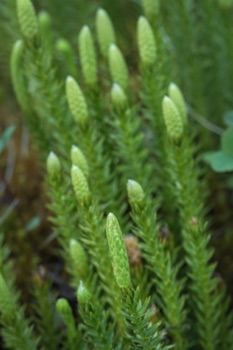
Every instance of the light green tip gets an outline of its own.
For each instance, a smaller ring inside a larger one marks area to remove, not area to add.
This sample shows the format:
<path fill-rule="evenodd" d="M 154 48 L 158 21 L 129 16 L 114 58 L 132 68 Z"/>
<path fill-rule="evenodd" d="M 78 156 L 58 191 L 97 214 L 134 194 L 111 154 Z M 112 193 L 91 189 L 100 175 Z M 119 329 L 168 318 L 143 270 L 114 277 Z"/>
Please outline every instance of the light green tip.
<path fill-rule="evenodd" d="M 47 159 L 47 170 L 49 177 L 51 181 L 59 181 L 61 177 L 61 166 L 60 161 L 56 154 L 55 153 L 51 151 Z"/>
<path fill-rule="evenodd" d="M 180 141 L 181 138 L 183 133 L 183 128 L 184 128 L 180 113 L 179 112 L 174 102 L 169 97 L 165 96 L 162 102 L 163 114 L 168 135 L 172 141 L 176 142 Z"/>
<path fill-rule="evenodd" d="M 142 205 L 145 195 L 143 190 L 140 184 L 137 182 L 133 180 L 129 179 L 127 183 L 127 191 L 130 204 L 133 209 L 136 209 L 137 207 Z"/>
<path fill-rule="evenodd" d="M 143 66 L 152 66 L 155 64 L 156 58 L 156 44 L 152 28 L 148 21 L 145 17 L 141 16 L 138 21 L 137 26 L 137 37 L 139 52 L 140 58 Z"/>
<path fill-rule="evenodd" d="M 69 303 L 66 299 L 62 298 L 61 298 L 57 300 L 56 304 L 56 308 L 59 313 L 61 316 L 65 325 L 66 325 L 69 335 L 70 336 L 74 339 L 76 335 L 76 327 L 74 319 L 73 314 L 71 307 Z"/>
<path fill-rule="evenodd" d="M 56 41 L 56 50 L 62 52 L 70 52 L 71 48 L 71 46 L 69 42 L 66 39 L 60 38 Z"/>
<path fill-rule="evenodd" d="M 79 281 L 88 277 L 88 266 L 87 257 L 85 252 L 81 244 L 77 241 L 73 239 L 70 240 L 69 249 L 71 258 L 73 266 L 73 271 L 74 275 Z"/>
<path fill-rule="evenodd" d="M 78 288 L 77 293 L 78 300 L 81 305 L 85 305 L 89 303 L 91 300 L 91 294 L 87 288 L 81 280 Z"/>
<path fill-rule="evenodd" d="M 23 66 L 24 50 L 24 45 L 23 40 L 17 40 L 14 45 L 12 50 L 11 57 L 10 66 L 11 70 L 11 74 L 14 91 L 16 95 L 18 102 L 23 110 L 24 111 L 28 112 L 30 109 L 30 102 L 27 90 L 27 87 L 25 79 Z"/>
<path fill-rule="evenodd" d="M 77 124 L 83 127 L 86 126 L 87 122 L 89 118 L 88 113 L 86 101 L 81 89 L 75 79 L 70 76 L 68 76 L 66 80 L 66 95 L 69 107 L 69 108 L 74 119 Z"/>
<path fill-rule="evenodd" d="M 71 172 L 71 178 L 73 187 L 77 200 L 81 205 L 88 205 L 91 197 L 91 195 L 87 181 L 85 176 L 81 169 L 75 165 L 72 165 Z"/>
<path fill-rule="evenodd" d="M 182 93 L 178 86 L 174 83 L 170 83 L 168 92 L 169 96 L 175 104 L 179 112 L 182 119 L 184 125 L 187 124 L 187 113 L 186 104 Z"/>
<path fill-rule="evenodd" d="M 92 86 L 96 84 L 97 82 L 97 69 L 96 54 L 93 40 L 91 32 L 88 26 L 84 26 L 80 32 L 78 39 L 80 56 L 81 62 L 82 71 L 87 85 L 91 85 Z"/>
<path fill-rule="evenodd" d="M 89 175 L 89 169 L 88 164 L 86 158 L 80 148 L 74 145 L 73 145 L 71 149 L 71 158 L 72 164 L 73 164 L 79 167 L 83 172 L 86 177 L 90 176 Z"/>
<path fill-rule="evenodd" d="M 108 55 L 108 61 L 110 73 L 113 81 L 119 85 L 125 90 L 126 90 L 128 86 L 129 78 L 128 69 L 124 58 L 120 50 L 115 44 L 111 44 L 109 48 Z"/>
<path fill-rule="evenodd" d="M 96 16 L 96 24 L 97 38 L 100 49 L 101 52 L 104 57 L 107 57 L 110 44 L 114 43 L 116 42 L 116 38 L 114 28 L 111 20 L 109 16 L 105 10 L 103 9 L 98 9 Z"/>
<path fill-rule="evenodd" d="M 45 11 L 41 11 L 39 14 L 38 19 L 40 26 L 41 27 L 45 29 L 49 30 L 51 26 L 51 16 Z"/>
<path fill-rule="evenodd" d="M 72 314 L 71 308 L 67 300 L 63 298 L 61 298 L 57 300 L 56 304 L 56 308 L 61 315 L 63 319 L 66 319 L 73 315 Z"/>
<path fill-rule="evenodd" d="M 17 0 L 17 14 L 20 26 L 21 31 L 24 37 L 29 40 L 34 38 L 38 33 L 38 23 L 36 15 L 35 10 L 30 0 Z"/>
<path fill-rule="evenodd" d="M 128 102 L 126 94 L 120 85 L 116 83 L 114 83 L 111 90 L 111 99 L 113 106 L 116 111 L 120 113 L 125 111 L 127 108 Z"/>
<path fill-rule="evenodd" d="M 113 269 L 115 277 L 117 283 L 120 288 L 129 288 L 131 285 L 130 271 L 129 266 L 128 257 L 123 239 L 122 233 L 118 222 L 113 213 L 109 213 L 107 218 L 106 227 L 106 231 L 109 248 Z"/>

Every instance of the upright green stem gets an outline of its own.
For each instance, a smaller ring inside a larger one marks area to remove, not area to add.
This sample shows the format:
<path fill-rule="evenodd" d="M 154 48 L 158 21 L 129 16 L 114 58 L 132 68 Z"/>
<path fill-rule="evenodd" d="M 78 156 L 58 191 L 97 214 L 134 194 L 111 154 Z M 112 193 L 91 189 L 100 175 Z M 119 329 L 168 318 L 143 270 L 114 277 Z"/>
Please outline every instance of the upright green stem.
<path fill-rule="evenodd" d="M 115 344 L 114 333 L 114 321 L 110 320 L 109 313 L 105 311 L 102 304 L 97 300 L 96 295 L 96 291 L 89 291 L 81 281 L 77 294 L 79 303 L 79 311 L 81 315 L 84 324 L 80 326 L 80 330 L 84 331 L 84 335 L 88 342 L 94 349 L 99 350 L 111 350 L 115 349 L 118 350 L 122 349 L 121 345 L 120 346 Z M 121 337 L 119 336 L 117 343 L 121 344 Z"/>
<path fill-rule="evenodd" d="M 148 298 L 146 301 L 142 302 L 139 289 L 127 289 L 120 291 L 122 292 L 123 306 L 124 306 L 123 313 L 125 320 L 126 325 L 126 329 L 125 338 L 129 340 L 128 349 L 141 350 L 152 350 L 156 349 L 167 350 L 171 347 L 165 345 L 163 340 L 164 334 L 160 327 L 160 323 L 151 321 L 151 319 L 155 310 L 149 311 L 149 304 L 150 300 Z"/>
<path fill-rule="evenodd" d="M 118 326 L 122 327 L 122 320 L 119 314 L 119 307 L 116 302 L 119 298 L 119 292 L 116 285 L 111 264 L 110 263 L 109 251 L 108 250 L 106 238 L 104 234 L 103 217 L 99 210 L 97 205 L 93 199 L 91 202 L 85 206 L 78 209 L 79 217 L 80 219 L 81 237 L 83 244 L 87 249 L 91 256 L 91 261 L 93 265 L 96 269 L 98 273 L 100 280 L 100 284 L 101 288 L 105 293 L 105 301 L 109 302 L 112 308 L 113 308 L 114 314 L 118 321 L 119 321 Z"/>
<path fill-rule="evenodd" d="M 209 262 L 213 255 L 213 250 L 208 247 L 210 239 L 206 232 L 206 224 L 204 220 L 204 210 L 198 177 L 198 168 L 194 160 L 191 146 L 188 139 L 185 134 L 180 143 L 172 146 L 174 161 L 174 169 L 176 176 L 175 186 L 174 189 L 176 194 L 180 216 L 180 222 L 182 229 L 183 246 L 185 251 L 185 260 L 189 268 L 189 275 L 191 282 L 189 286 L 191 295 L 193 299 L 195 307 L 192 309 L 195 316 L 194 327 L 198 335 L 197 343 L 204 349 L 212 350 L 216 350 L 221 342 L 221 330 L 223 325 L 221 323 L 222 303 L 224 303 L 224 293 L 217 289 L 217 280 L 213 275 L 215 268 L 215 264 Z"/>
<path fill-rule="evenodd" d="M 172 257 L 167 246 L 167 242 L 160 235 L 160 227 L 156 217 L 156 206 L 147 198 L 143 198 L 142 202 L 131 201 L 133 187 L 138 186 L 135 182 L 131 181 L 128 184 L 128 191 L 131 204 L 133 211 L 132 217 L 136 225 L 135 231 L 136 235 L 142 239 L 141 247 L 143 256 L 147 262 L 149 268 L 154 276 L 154 280 L 157 292 L 156 301 L 163 312 L 165 319 L 165 323 L 169 332 L 172 336 L 174 340 L 175 349 L 180 350 L 187 348 L 187 341 L 185 338 L 186 311 L 184 309 L 184 298 L 181 294 L 184 287 L 184 281 L 179 281 L 177 276 L 179 271 L 174 265 Z"/>

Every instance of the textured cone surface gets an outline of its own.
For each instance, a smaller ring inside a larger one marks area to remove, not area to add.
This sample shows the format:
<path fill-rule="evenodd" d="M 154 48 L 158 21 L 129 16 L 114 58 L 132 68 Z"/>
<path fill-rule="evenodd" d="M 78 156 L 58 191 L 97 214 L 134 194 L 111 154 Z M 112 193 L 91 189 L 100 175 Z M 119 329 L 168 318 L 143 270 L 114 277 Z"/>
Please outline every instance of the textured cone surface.
<path fill-rule="evenodd" d="M 81 63 L 83 73 L 85 80 L 88 85 L 95 85 L 97 82 L 97 71 L 96 54 L 95 50 L 92 36 L 90 30 L 88 26 L 84 26 L 80 32 L 78 42 L 79 40 L 79 47 Z"/>
<path fill-rule="evenodd" d="M 123 239 L 121 230 L 117 220 L 115 216 L 111 212 L 107 218 L 106 230 L 109 249 L 113 267 L 113 269 L 117 284 L 121 288 L 129 288 L 131 284 L 128 257 L 125 245 Z"/>
<path fill-rule="evenodd" d="M 83 172 L 86 177 L 88 177 L 89 173 L 89 169 L 88 164 L 86 158 L 80 148 L 74 145 L 73 145 L 71 149 L 71 158 L 72 164 L 73 164 L 79 167 Z"/>
<path fill-rule="evenodd" d="M 30 0 L 17 0 L 17 13 L 20 26 L 22 33 L 27 39 L 31 39 L 37 35 L 38 31 L 38 24 L 37 19 L 34 8 Z"/>
<path fill-rule="evenodd" d="M 141 204 L 143 202 L 144 196 L 144 192 L 140 184 L 137 182 L 133 180 L 128 180 L 127 185 L 127 191 L 129 199 L 130 204 L 133 208 L 134 207 Z"/>
<path fill-rule="evenodd" d="M 84 126 L 88 120 L 88 113 L 86 101 L 82 92 L 77 82 L 71 77 L 67 77 L 66 82 L 66 94 L 69 107 L 69 108 L 74 119 L 79 125 Z"/>
<path fill-rule="evenodd" d="M 76 197 L 78 201 L 81 205 L 84 205 L 88 203 L 90 198 L 90 192 L 88 184 L 86 179 L 83 173 L 80 168 L 79 168 L 75 165 L 73 165 L 71 171 L 71 176 L 73 188 L 76 195 Z"/>
<path fill-rule="evenodd" d="M 169 137 L 175 142 L 179 141 L 182 135 L 183 131 L 183 123 L 180 114 L 177 109 L 176 105 L 174 103 L 169 97 L 165 96 L 163 100 L 163 113 L 166 126 Z"/>
<path fill-rule="evenodd" d="M 151 66 L 155 63 L 156 57 L 156 45 L 154 35 L 151 27 L 148 21 L 145 17 L 141 16 L 138 21 L 137 30 L 137 36 L 139 51 L 141 61 L 143 65 L 147 66 Z"/>
<path fill-rule="evenodd" d="M 128 75 L 128 71 L 125 60 L 121 52 L 118 47 L 114 44 L 112 44 L 109 49 L 108 55 L 109 67 L 111 76 L 113 81 L 119 85 L 125 90 L 127 89 L 128 85 L 128 79 L 129 79 Z"/>
<path fill-rule="evenodd" d="M 49 177 L 52 181 L 55 180 L 59 180 L 61 175 L 61 166 L 59 158 L 58 158 L 54 152 L 50 152 L 50 153 L 47 159 L 47 170 Z"/>
<path fill-rule="evenodd" d="M 183 95 L 177 85 L 173 83 L 172 82 L 169 86 L 169 96 L 175 104 L 181 116 L 183 123 L 186 124 L 187 122 L 187 113 L 185 101 Z"/>
<path fill-rule="evenodd" d="M 116 39 L 114 29 L 110 18 L 105 10 L 101 9 L 97 10 L 96 22 L 97 38 L 101 52 L 104 57 L 107 57 L 108 51 L 110 45 L 116 42 Z"/>

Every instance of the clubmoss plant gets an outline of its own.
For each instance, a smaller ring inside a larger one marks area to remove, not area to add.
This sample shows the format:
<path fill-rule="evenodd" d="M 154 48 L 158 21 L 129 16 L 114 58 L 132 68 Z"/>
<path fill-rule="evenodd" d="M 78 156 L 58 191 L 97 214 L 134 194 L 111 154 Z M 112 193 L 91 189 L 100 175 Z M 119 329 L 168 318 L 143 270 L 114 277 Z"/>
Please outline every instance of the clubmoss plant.
<path fill-rule="evenodd" d="M 53 28 L 54 11 L 37 15 L 31 0 L 17 0 L 17 12 L 21 36 L 12 49 L 11 64 L 12 80 L 16 96 L 47 173 L 45 179 L 48 196 L 49 219 L 59 247 L 54 258 L 64 267 L 57 278 L 64 288 L 59 289 L 39 277 L 34 287 L 32 320 L 26 317 L 11 279 L 2 264 L 0 279 L 0 311 L 1 335 L 6 349 L 76 349 L 80 350 L 141 349 L 209 350 L 230 349 L 233 341 L 232 326 L 232 315 L 224 284 L 219 284 L 210 241 L 210 228 L 207 224 L 205 172 L 201 172 L 198 152 L 201 147 L 198 127 L 186 114 L 191 110 L 189 103 L 201 113 L 214 111 L 214 96 L 218 113 L 232 105 L 233 98 L 229 94 L 219 95 L 220 89 L 232 91 L 233 70 L 229 63 L 233 57 L 233 42 L 227 31 L 233 32 L 229 19 L 223 20 L 224 9 L 213 5 L 209 0 L 203 0 L 198 7 L 194 1 L 183 2 L 176 0 L 171 3 L 148 0 L 142 1 L 145 17 L 140 14 L 132 41 L 132 52 L 138 52 L 133 58 L 124 48 L 124 41 L 115 29 L 105 9 L 98 9 L 94 25 L 83 25 L 79 34 L 74 32 L 71 38 L 61 36 Z M 196 46 L 198 54 L 202 52 L 204 62 L 198 63 L 193 51 Z M 69 21 L 67 17 L 62 32 L 68 33 Z M 66 5 L 71 9 L 75 8 L 74 0 L 69 0 Z M 133 266 L 132 257 L 136 250 L 137 266 Z M 55 1 L 50 1 L 46 8 L 54 9 Z M 215 53 L 221 38 L 223 49 Z M 184 62 L 190 58 L 193 64 L 189 68 Z M 130 237 L 134 241 L 127 253 Z M 94 46 L 97 40 L 100 55 Z M 63 18 L 59 7 L 57 17 Z M 69 293 L 62 292 L 67 288 Z"/>
<path fill-rule="evenodd" d="M 129 346 L 138 349 L 144 348 L 147 349 L 153 349 L 159 346 L 162 349 L 167 349 L 170 347 L 162 346 L 161 345 L 163 335 L 159 330 L 159 325 L 151 323 L 149 326 L 148 322 L 153 313 L 148 311 L 149 300 L 142 302 L 139 289 L 134 290 L 131 283 L 130 272 L 127 254 L 120 227 L 116 218 L 111 212 L 107 218 L 106 229 L 108 244 L 115 277 L 117 284 L 121 291 L 124 306 L 123 313 L 126 323 L 126 336 L 129 340 Z M 137 333 L 136 337 L 132 335 Z"/>
<path fill-rule="evenodd" d="M 84 323 L 82 327 L 85 333 L 86 344 L 89 343 L 90 345 L 95 344 L 93 348 L 98 349 L 109 350 L 113 348 L 120 349 L 121 343 L 118 339 L 118 344 L 114 345 L 114 339 L 113 324 L 110 320 L 108 315 L 97 301 L 94 295 L 88 289 L 81 280 L 77 292 L 77 296 L 79 303 L 79 310 Z"/>
<path fill-rule="evenodd" d="M 105 302 L 108 301 L 114 309 L 115 317 L 118 317 L 118 310 L 117 305 L 114 304 L 117 297 L 117 291 L 113 288 L 114 282 L 111 266 L 108 262 L 109 256 L 108 257 L 107 243 L 104 237 L 103 217 L 97 202 L 90 192 L 88 183 L 83 173 L 77 166 L 73 165 L 71 171 L 72 184 L 78 202 L 79 218 L 81 230 L 81 239 L 85 247 L 89 252 L 93 266 L 97 269 L 99 278 L 99 288 L 106 293 L 106 297 Z"/>
<path fill-rule="evenodd" d="M 80 205 L 84 206 L 85 204 L 89 202 L 90 198 L 90 192 L 88 184 L 84 174 L 83 174 L 82 170 L 75 165 L 73 165 L 71 171 L 71 175 L 72 183 L 77 200 L 80 204 Z"/>
<path fill-rule="evenodd" d="M 147 197 L 139 183 L 133 180 L 128 180 L 127 187 L 128 196 L 131 208 L 132 208 L 132 218 L 134 221 L 136 226 L 134 229 L 135 234 L 142 240 L 140 244 L 143 252 L 143 256 L 147 262 L 147 266 L 152 273 L 154 283 L 158 293 L 156 297 L 156 302 L 162 308 L 168 330 L 173 336 L 176 349 L 187 349 L 187 343 L 185 339 L 186 317 L 186 313 L 184 305 L 185 297 L 182 293 L 184 286 L 184 281 L 178 279 L 178 266 L 174 267 L 174 260 L 175 254 L 170 253 L 168 249 L 166 239 L 164 241 L 160 234 L 161 227 L 156 216 L 156 208 L 158 207 L 158 203 L 154 203 L 151 199 Z"/>
<path fill-rule="evenodd" d="M 148 67 L 152 66 L 155 64 L 156 60 L 156 45 L 154 36 L 153 31 L 149 23 L 146 18 L 141 16 L 139 20 L 138 19 L 137 32 L 137 37 L 139 49 L 140 58 L 143 66 Z"/>
<path fill-rule="evenodd" d="M 104 9 L 100 9 L 97 11 L 96 20 L 96 25 L 97 37 L 99 45 L 101 52 L 104 57 L 107 57 L 108 53 L 109 46 L 116 43 L 116 37 L 113 25 L 112 24 L 111 20 L 107 13 Z"/>
<path fill-rule="evenodd" d="M 26 319 L 24 309 L 19 306 L 18 296 L 12 287 L 7 284 L 6 280 L 1 273 L 0 278 L 0 285 L 1 301 L 0 306 L 1 320 L 1 324 L 3 328 L 2 336 L 6 345 L 9 349 L 13 349 L 20 348 L 24 350 L 29 349 L 37 349 L 38 340 L 34 334 L 33 329 L 30 325 L 28 320 Z"/>
<path fill-rule="evenodd" d="M 51 350 L 57 349 L 62 339 L 62 333 L 58 334 L 58 329 L 57 314 L 56 312 L 55 303 L 57 296 L 50 293 L 51 289 L 51 282 L 43 280 L 44 276 L 36 275 L 38 276 L 34 276 L 33 297 L 35 301 L 33 304 L 35 331 L 40 334 L 39 344 L 40 347 L 51 348 Z M 53 339 L 52 345 L 51 343 L 51 339 Z M 49 293 L 51 297 L 48 297 Z"/>
<path fill-rule="evenodd" d="M 62 298 L 60 298 L 56 303 L 56 308 L 59 313 L 61 316 L 64 323 L 66 327 L 65 336 L 65 342 L 69 348 L 70 349 L 72 350 L 79 349 L 81 344 L 81 338 L 79 330 L 77 328 L 71 307 L 66 299 Z"/>
<path fill-rule="evenodd" d="M 74 280 L 73 284 L 76 288 L 79 284 L 81 280 L 86 284 L 89 282 L 90 284 L 90 280 L 91 273 L 90 269 L 88 266 L 88 257 L 81 244 L 77 241 L 71 238 L 70 242 L 69 247 L 71 262 L 70 274 L 74 276 Z"/>
<path fill-rule="evenodd" d="M 120 115 L 120 113 L 124 113 L 127 109 L 128 105 L 128 102 L 126 94 L 122 88 L 121 87 L 121 86 L 116 83 L 114 83 L 111 90 L 111 100 L 114 108 Z"/>
<path fill-rule="evenodd" d="M 75 121 L 78 125 L 85 126 L 87 122 L 88 118 L 88 114 L 86 102 L 82 92 L 79 86 L 75 80 L 71 77 L 67 77 L 66 82 L 66 94 L 70 110 Z"/>
<path fill-rule="evenodd" d="M 114 82 L 118 84 L 125 90 L 127 89 L 129 81 L 128 73 L 128 69 L 124 58 L 120 50 L 115 44 L 111 44 L 109 47 L 108 56 L 108 60 L 110 73 L 113 81 Z"/>
<path fill-rule="evenodd" d="M 78 147 L 73 145 L 71 149 L 71 160 L 72 164 L 80 168 L 83 173 L 84 174 L 87 179 L 89 175 L 89 167 L 86 159 L 82 151 Z"/>
<path fill-rule="evenodd" d="M 130 272 L 129 269 L 128 258 L 126 250 L 124 246 L 122 234 L 120 227 L 116 218 L 112 213 L 108 214 L 106 229 L 107 237 L 109 248 L 110 254 L 112 262 L 115 278 L 118 285 L 121 289 L 129 289 L 131 286 Z"/>
<path fill-rule="evenodd" d="M 24 46 L 23 42 L 22 40 L 18 40 L 14 45 L 12 52 L 11 59 L 11 72 L 13 85 L 15 94 L 20 105 L 24 112 L 26 113 L 29 108 L 29 98 L 26 89 L 25 90 L 24 76 L 23 72 L 21 68 L 21 61 L 23 56 Z"/>
<path fill-rule="evenodd" d="M 22 33 L 23 34 L 25 38 L 30 40 L 36 37 L 38 33 L 38 22 L 34 8 L 30 0 L 26 0 L 22 1 L 18 1 L 17 4 L 17 12 L 20 26 Z"/>
<path fill-rule="evenodd" d="M 58 158 L 55 154 L 54 152 L 50 152 L 50 153 L 47 160 L 47 168 L 48 174 L 51 180 L 51 181 L 58 182 L 60 182 L 59 181 L 61 177 L 61 166 L 60 162 Z"/>
<path fill-rule="evenodd" d="M 173 102 L 176 106 L 180 114 L 182 121 L 183 125 L 186 125 L 187 119 L 187 110 L 185 101 L 182 93 L 179 88 L 175 83 L 171 83 L 169 86 L 168 92 L 169 96 Z"/>
<path fill-rule="evenodd" d="M 227 321 L 225 325 L 220 324 L 222 318 L 221 313 L 225 308 L 218 308 L 219 312 L 216 311 L 216 306 L 219 302 L 224 304 L 224 291 L 217 289 L 217 281 L 213 274 L 215 265 L 210 262 L 213 252 L 208 246 L 210 237 L 206 232 L 207 225 L 204 219 L 204 211 L 201 192 L 201 187 L 199 183 L 199 176 L 198 167 L 195 162 L 193 148 L 190 143 L 191 138 L 188 134 L 188 129 L 184 130 L 180 113 L 174 106 L 172 102 L 169 98 L 165 97 L 163 101 L 163 111 L 168 135 L 172 146 L 169 151 L 173 158 L 173 169 L 169 169 L 173 172 L 172 176 L 174 183 L 174 193 L 176 194 L 177 206 L 179 212 L 182 237 L 185 254 L 184 258 L 189 268 L 190 288 L 193 298 L 200 307 L 194 309 L 195 318 L 199 321 L 194 321 L 196 331 L 200 338 L 199 345 L 206 349 L 215 349 L 218 345 L 221 337 L 222 327 L 227 326 Z M 205 309 L 205 315 L 201 314 L 204 307 Z M 221 344 L 227 343 L 227 338 Z"/>
<path fill-rule="evenodd" d="M 168 135 L 172 141 L 173 143 L 179 142 L 182 136 L 183 132 L 183 122 L 181 118 L 181 116 L 175 104 L 169 97 L 165 96 L 163 100 L 163 111 L 165 123 L 167 130 Z"/>
<path fill-rule="evenodd" d="M 84 26 L 81 31 L 79 35 L 78 44 L 79 42 L 79 49 L 80 53 L 81 65 L 84 77 L 86 84 L 92 86 L 96 84 L 97 82 L 97 71 L 96 54 L 95 50 L 92 36 L 90 30 L 88 26 Z"/>

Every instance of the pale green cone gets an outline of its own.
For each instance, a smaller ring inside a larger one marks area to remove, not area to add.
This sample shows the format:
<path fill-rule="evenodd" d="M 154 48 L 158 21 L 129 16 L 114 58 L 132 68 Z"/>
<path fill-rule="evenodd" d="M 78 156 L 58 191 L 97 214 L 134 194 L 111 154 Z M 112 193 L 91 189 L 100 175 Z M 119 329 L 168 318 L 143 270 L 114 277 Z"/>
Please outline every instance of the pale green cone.
<path fill-rule="evenodd" d="M 69 107 L 69 108 L 74 119 L 77 124 L 83 127 L 87 124 L 89 118 L 88 113 L 86 101 L 84 96 L 78 84 L 75 80 L 75 79 L 69 76 L 68 76 L 66 80 L 66 95 Z"/>
<path fill-rule="evenodd" d="M 72 310 L 70 305 L 66 299 L 62 298 L 61 298 L 57 300 L 56 304 L 56 308 L 58 312 L 59 312 L 62 317 L 63 321 L 64 321 L 65 325 L 73 325 L 74 327 L 74 322 Z M 75 326 L 74 329 L 75 331 Z"/>
<path fill-rule="evenodd" d="M 116 38 L 114 28 L 111 20 L 109 16 L 105 10 L 100 8 L 97 12 L 96 19 L 96 24 L 97 38 L 100 49 L 101 52 L 104 57 L 107 57 L 110 44 L 116 43 Z"/>
<path fill-rule="evenodd" d="M 38 19 L 40 27 L 40 30 L 44 31 L 42 32 L 50 31 L 51 29 L 51 16 L 45 11 L 41 11 L 39 14 Z"/>
<path fill-rule="evenodd" d="M 115 216 L 111 213 L 109 213 L 107 218 L 106 227 L 106 231 L 109 248 L 113 269 L 116 281 L 119 287 L 125 289 L 130 288 L 131 284 L 130 272 L 128 258 L 125 245 L 123 239 L 122 233 L 118 222 Z"/>
<path fill-rule="evenodd" d="M 154 35 L 151 26 L 148 21 L 145 17 L 141 16 L 138 21 L 137 26 L 137 39 L 139 51 L 140 59 L 143 66 L 152 66 L 155 64 L 156 58 L 156 44 Z"/>
<path fill-rule="evenodd" d="M 129 179 L 127 183 L 127 195 L 128 193 L 129 202 L 132 208 L 135 209 L 138 207 L 140 207 L 143 203 L 145 195 L 143 190 L 140 184 L 137 182 L 133 180 Z"/>
<path fill-rule="evenodd" d="M 61 177 L 61 166 L 59 158 L 57 157 L 55 153 L 51 151 L 47 159 L 47 170 L 49 178 L 52 181 L 59 181 Z"/>
<path fill-rule="evenodd" d="M 73 187 L 77 200 L 81 205 L 85 205 L 89 203 L 91 196 L 91 195 L 87 181 L 85 176 L 81 169 L 75 165 L 72 165 L 71 172 L 71 178 Z"/>
<path fill-rule="evenodd" d="M 72 164 L 76 165 L 77 166 L 81 169 L 85 176 L 86 177 L 90 176 L 89 175 L 89 169 L 88 164 L 86 158 L 83 153 L 80 149 L 80 148 L 74 145 L 73 145 L 71 149 L 71 158 Z"/>
<path fill-rule="evenodd" d="M 26 89 L 24 73 L 23 66 L 24 44 L 22 40 L 17 40 L 14 45 L 11 56 L 10 66 L 11 70 L 11 75 L 14 91 L 16 95 L 17 99 L 18 102 L 23 110 L 23 111 L 27 112 L 30 108 L 30 103 Z"/>
<path fill-rule="evenodd" d="M 81 31 L 78 38 L 79 48 L 81 63 L 82 71 L 87 85 L 95 85 L 97 82 L 97 69 L 96 54 L 93 39 L 90 30 L 88 26 L 84 26 Z"/>
<path fill-rule="evenodd" d="M 14 312 L 16 311 L 14 307 L 14 301 L 13 303 L 11 292 L 9 288 L 6 283 L 5 279 L 3 277 L 1 273 L 0 276 L 0 313 L 5 317 L 11 317 Z"/>
<path fill-rule="evenodd" d="M 160 0 L 142 0 L 142 3 L 145 15 L 150 19 L 151 19 L 158 15 L 159 14 L 160 4 Z"/>
<path fill-rule="evenodd" d="M 183 128 L 184 128 L 180 113 L 179 112 L 175 104 L 169 97 L 165 96 L 162 102 L 163 114 L 167 131 L 169 137 L 172 141 L 176 142 L 180 141 L 181 138 L 183 133 Z"/>
<path fill-rule="evenodd" d="M 23 35 L 26 39 L 32 39 L 37 36 L 38 32 L 38 23 L 36 15 L 35 10 L 30 0 L 17 0 L 17 14 L 20 26 L 21 31 Z"/>
<path fill-rule="evenodd" d="M 69 56 L 71 52 L 72 54 L 72 49 L 70 44 L 66 39 L 60 38 L 56 41 L 56 49 L 59 53 L 60 52 L 66 56 Z"/>
<path fill-rule="evenodd" d="M 69 249 L 72 263 L 73 267 L 73 271 L 74 275 L 79 281 L 84 279 L 87 278 L 89 269 L 88 266 L 87 257 L 85 252 L 81 244 L 77 241 L 73 239 L 70 240 Z"/>
<path fill-rule="evenodd" d="M 56 308 L 59 313 L 61 316 L 66 327 L 67 327 L 69 334 L 72 338 L 75 338 L 76 336 L 76 332 L 77 332 L 72 310 L 70 305 L 68 301 L 66 299 L 62 298 L 61 298 L 57 300 L 56 304 Z"/>
<path fill-rule="evenodd" d="M 169 90 L 168 92 L 169 96 L 175 104 L 179 112 L 182 119 L 184 125 L 187 124 L 187 111 L 185 101 L 182 93 L 178 86 L 174 83 L 171 83 L 169 86 Z"/>
<path fill-rule="evenodd" d="M 127 97 L 125 92 L 124 91 L 121 87 L 121 86 L 116 83 L 114 83 L 111 90 L 111 99 L 113 106 L 116 111 L 120 113 L 125 111 L 127 109 L 128 103 Z"/>
<path fill-rule="evenodd" d="M 83 306 L 89 303 L 91 300 L 92 299 L 90 291 L 89 291 L 82 281 L 81 280 L 78 288 L 77 293 L 78 302 Z"/>
<path fill-rule="evenodd" d="M 110 73 L 113 81 L 119 85 L 125 90 L 127 89 L 129 81 L 129 77 L 128 70 L 125 60 L 120 50 L 115 44 L 111 44 L 109 48 L 108 55 L 108 61 Z"/>

